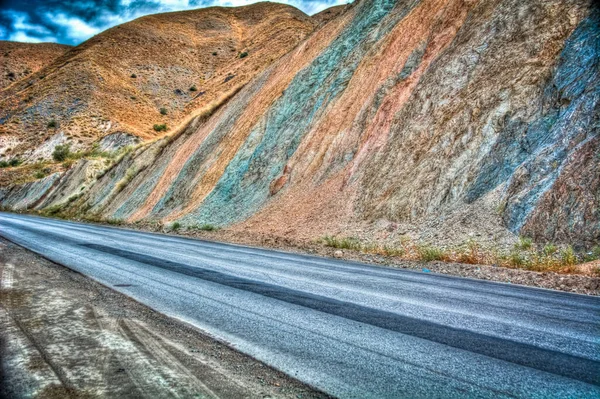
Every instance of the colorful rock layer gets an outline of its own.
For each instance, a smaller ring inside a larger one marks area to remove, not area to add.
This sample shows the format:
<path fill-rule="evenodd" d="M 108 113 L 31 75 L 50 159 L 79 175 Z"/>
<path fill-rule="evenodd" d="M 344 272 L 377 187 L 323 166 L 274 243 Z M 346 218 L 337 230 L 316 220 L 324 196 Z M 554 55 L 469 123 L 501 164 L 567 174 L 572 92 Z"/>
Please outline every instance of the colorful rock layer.
<path fill-rule="evenodd" d="M 376 221 L 416 224 L 433 218 L 443 225 L 466 209 L 477 209 L 510 230 L 542 240 L 600 242 L 600 11 L 593 2 L 574 0 L 362 0 L 319 28 L 309 38 L 245 86 L 211 116 L 198 118 L 177 136 L 136 150 L 97 180 L 81 199 L 73 204 L 88 213 L 132 221 L 142 220 L 179 221 L 184 225 L 210 224 L 279 234 L 313 237 L 372 225 Z M 3 205 L 11 206 L 10 193 L 5 193 Z"/>

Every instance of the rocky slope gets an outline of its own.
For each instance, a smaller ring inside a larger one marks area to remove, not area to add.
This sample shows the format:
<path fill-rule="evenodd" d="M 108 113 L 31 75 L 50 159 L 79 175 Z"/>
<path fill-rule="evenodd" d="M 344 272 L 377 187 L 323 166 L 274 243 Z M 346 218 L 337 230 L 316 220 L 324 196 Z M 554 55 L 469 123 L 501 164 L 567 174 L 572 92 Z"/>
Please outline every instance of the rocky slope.
<path fill-rule="evenodd" d="M 83 178 L 92 161 L 63 175 L 53 175 L 25 186 L 1 190 L 2 206 L 17 208 L 54 209 L 59 205 L 65 214 L 138 222 L 180 223 L 184 226 L 211 224 L 233 230 L 312 239 L 327 234 L 396 240 L 407 234 L 428 242 L 461 242 L 470 238 L 493 242 L 510 242 L 516 233 L 530 235 L 537 239 L 591 245 L 600 241 L 600 122 L 600 10 L 590 0 L 361 0 L 327 22 L 291 52 L 260 73 L 211 116 L 194 118 L 180 134 L 137 148 L 105 172 L 92 178 Z M 81 184 L 65 189 L 74 178 Z"/>
<path fill-rule="evenodd" d="M 167 131 L 174 131 L 194 114 L 209 113 L 251 79 L 295 46 L 312 32 L 317 23 L 294 7 L 271 3 L 259 3 L 247 7 L 231 8 L 217 7 L 147 16 L 105 31 L 73 49 L 48 66 L 14 84 L 0 93 L 0 158 L 8 146 L 11 150 L 5 157 L 18 157 L 29 162 L 50 158 L 54 146 L 70 141 L 73 148 L 85 148 L 98 139 L 114 133 L 133 135 L 147 140 L 165 134 L 163 130 L 155 131 L 152 126 L 165 124 Z"/>
<path fill-rule="evenodd" d="M 0 90 L 4 89 L 14 82 L 22 79 L 48 65 L 57 58 L 66 52 L 71 47 L 66 45 L 51 43 L 26 43 L 6 41 L 0 41 L 0 72 Z"/>

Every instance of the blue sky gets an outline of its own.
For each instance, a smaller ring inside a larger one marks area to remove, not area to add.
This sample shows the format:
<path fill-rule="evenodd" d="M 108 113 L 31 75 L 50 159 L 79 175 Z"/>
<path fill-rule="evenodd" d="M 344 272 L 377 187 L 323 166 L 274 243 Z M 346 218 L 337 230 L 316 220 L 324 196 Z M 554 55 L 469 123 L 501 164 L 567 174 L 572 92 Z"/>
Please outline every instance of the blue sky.
<path fill-rule="evenodd" d="M 254 3 L 258 0 L 80 0 L 0 0 L 0 40 L 7 40 L 25 42 L 53 42 L 76 45 L 96 34 L 111 27 L 145 15 L 163 12 L 184 10 L 212 6 L 239 6 Z M 301 9 L 308 14 L 313 14 L 331 6 L 348 3 L 350 0 L 278 0 L 278 2 L 289 4 Z"/>

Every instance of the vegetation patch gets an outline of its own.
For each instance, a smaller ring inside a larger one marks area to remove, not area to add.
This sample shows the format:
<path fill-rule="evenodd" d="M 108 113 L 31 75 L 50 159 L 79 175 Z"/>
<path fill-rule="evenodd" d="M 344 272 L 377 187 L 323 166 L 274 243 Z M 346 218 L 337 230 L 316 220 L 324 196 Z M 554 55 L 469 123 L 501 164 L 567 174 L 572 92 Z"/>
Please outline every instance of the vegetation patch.
<path fill-rule="evenodd" d="M 429 245 L 419 245 L 417 248 L 420 258 L 420 259 L 428 262 L 433 261 L 441 261 L 449 257 L 448 256 L 443 249 Z"/>
<path fill-rule="evenodd" d="M 126 172 L 124 177 L 117 183 L 115 187 L 115 191 L 117 194 L 124 190 L 127 186 L 134 178 L 137 175 L 138 171 L 136 167 L 132 165 Z"/>
<path fill-rule="evenodd" d="M 11 160 L 7 161 L 0 161 L 0 168 L 15 167 L 16 167 L 22 164 L 22 162 L 20 159 L 16 158 L 12 158 Z"/>
<path fill-rule="evenodd" d="M 62 145 L 57 145 L 54 150 L 52 154 L 53 159 L 58 162 L 62 162 L 66 160 L 72 156 L 71 150 L 69 144 L 64 144 Z"/>
<path fill-rule="evenodd" d="M 533 241 L 532 239 L 528 237 L 520 236 L 518 241 L 515 245 L 515 249 L 522 250 L 529 250 L 531 249 L 533 245 Z"/>
<path fill-rule="evenodd" d="M 338 249 L 344 249 L 361 251 L 363 249 L 361 244 L 359 240 L 352 237 L 338 238 L 334 236 L 326 236 L 322 239 L 326 246 Z"/>
<path fill-rule="evenodd" d="M 600 259 L 600 246 L 596 246 L 586 253 L 577 253 L 571 245 L 559 246 L 549 242 L 544 245 L 536 245 L 531 239 L 521 237 L 510 251 L 503 251 L 496 248 L 485 248 L 479 243 L 474 240 L 470 240 L 459 246 L 448 248 L 441 248 L 427 243 L 414 243 L 408 238 L 403 237 L 400 243 L 393 245 L 388 244 L 382 245 L 375 243 L 365 243 L 356 238 L 351 237 L 341 238 L 333 236 L 325 236 L 317 240 L 327 247 L 391 257 L 399 257 L 405 260 L 432 262 L 432 261 L 453 262 L 478 265 L 490 265 L 531 270 L 531 271 L 569 273 L 575 271 L 577 264 Z"/>
<path fill-rule="evenodd" d="M 165 124 L 155 124 L 153 127 L 153 128 L 156 132 L 160 132 L 168 130 L 167 129 L 167 125 Z"/>
<path fill-rule="evenodd" d="M 217 230 L 217 227 L 211 224 L 203 224 L 199 225 L 192 226 L 189 228 L 193 230 L 208 231 L 213 231 Z"/>

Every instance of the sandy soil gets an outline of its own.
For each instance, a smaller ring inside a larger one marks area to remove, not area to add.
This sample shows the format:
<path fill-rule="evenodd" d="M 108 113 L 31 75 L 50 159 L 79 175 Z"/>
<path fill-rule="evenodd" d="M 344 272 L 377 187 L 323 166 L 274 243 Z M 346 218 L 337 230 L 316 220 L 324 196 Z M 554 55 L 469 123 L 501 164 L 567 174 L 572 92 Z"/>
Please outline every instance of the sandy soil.
<path fill-rule="evenodd" d="M 7 241 L 0 239 L 0 353 L 3 366 L 0 370 L 0 397 L 17 398 L 25 397 L 44 398 L 92 398 L 96 397 L 141 398 L 185 397 L 190 398 L 317 398 L 326 396 L 217 341 L 186 325 L 155 312 L 131 299 L 62 266 L 57 265 Z"/>

